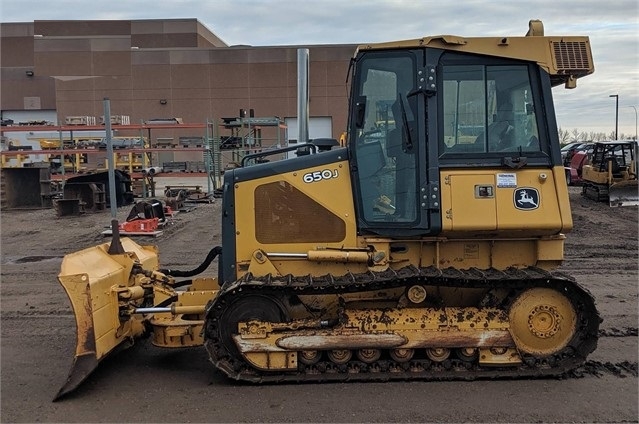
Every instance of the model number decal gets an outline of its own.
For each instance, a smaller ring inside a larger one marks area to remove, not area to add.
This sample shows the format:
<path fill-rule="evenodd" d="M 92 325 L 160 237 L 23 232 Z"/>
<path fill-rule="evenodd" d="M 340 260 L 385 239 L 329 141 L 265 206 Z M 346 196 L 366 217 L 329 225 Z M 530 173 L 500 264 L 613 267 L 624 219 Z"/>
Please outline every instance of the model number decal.
<path fill-rule="evenodd" d="M 338 177 L 338 169 L 332 170 L 326 169 L 324 170 L 307 173 L 303 175 L 303 181 L 306 183 L 311 183 Z"/>

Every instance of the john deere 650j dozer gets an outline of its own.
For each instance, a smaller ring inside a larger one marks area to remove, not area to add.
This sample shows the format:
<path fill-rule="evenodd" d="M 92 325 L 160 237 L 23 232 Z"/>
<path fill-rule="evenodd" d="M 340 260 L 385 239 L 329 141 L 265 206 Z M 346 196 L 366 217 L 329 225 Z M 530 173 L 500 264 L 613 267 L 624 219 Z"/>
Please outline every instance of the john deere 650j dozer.
<path fill-rule="evenodd" d="M 59 278 L 74 308 L 78 331 L 76 355 L 70 375 L 57 397 L 74 389 L 111 351 L 151 331 L 153 344 L 167 348 L 204 345 L 214 365 L 231 378 L 253 382 L 414 379 L 463 379 L 560 375 L 582 364 L 596 346 L 600 319 L 590 293 L 571 278 L 555 271 L 563 259 L 564 235 L 573 225 L 560 151 L 551 92 L 553 86 L 575 87 L 577 79 L 594 72 L 588 37 L 544 36 L 541 21 L 531 21 L 527 36 L 472 38 L 446 35 L 359 47 L 353 60 L 347 146 L 292 159 L 229 170 L 224 174 L 222 228 L 223 246 L 212 249 L 204 263 L 196 270 L 183 272 L 160 269 L 157 250 L 125 238 L 65 256 Z M 194 278 L 219 254 L 219 278 Z"/>

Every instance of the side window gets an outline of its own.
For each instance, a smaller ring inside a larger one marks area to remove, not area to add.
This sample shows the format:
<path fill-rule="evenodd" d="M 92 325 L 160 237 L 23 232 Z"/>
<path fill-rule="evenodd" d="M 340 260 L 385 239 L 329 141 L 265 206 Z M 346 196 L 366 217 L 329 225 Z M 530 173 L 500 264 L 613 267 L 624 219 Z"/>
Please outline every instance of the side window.
<path fill-rule="evenodd" d="M 443 137 L 440 141 L 440 152 L 444 154 L 449 153 L 469 153 L 530 152 L 541 151 L 528 67 L 523 65 L 443 65 Z"/>
<path fill-rule="evenodd" d="M 385 55 L 363 59 L 359 81 L 358 93 L 360 101 L 360 109 L 363 120 L 358 124 L 354 146 L 357 168 L 357 176 L 360 198 L 360 216 L 369 223 L 414 222 L 417 218 L 417 167 L 418 155 L 416 122 L 415 118 L 416 98 L 406 96 L 414 88 L 414 60 L 409 54 L 392 57 Z"/>

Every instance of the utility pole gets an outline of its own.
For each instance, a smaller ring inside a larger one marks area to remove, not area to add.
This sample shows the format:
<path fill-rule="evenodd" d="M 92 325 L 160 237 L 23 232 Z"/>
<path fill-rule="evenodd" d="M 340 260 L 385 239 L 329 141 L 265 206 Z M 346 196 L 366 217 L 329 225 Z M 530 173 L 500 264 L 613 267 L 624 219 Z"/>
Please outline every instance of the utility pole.
<path fill-rule="evenodd" d="M 637 132 L 638 126 L 637 124 L 638 120 L 638 116 L 637 109 L 635 106 L 631 105 L 632 106 L 628 106 L 633 108 L 635 112 L 635 141 L 639 141 L 638 134 L 638 130 Z"/>
<path fill-rule="evenodd" d="M 614 95 L 610 95 L 609 97 L 613 97 L 616 98 L 615 120 L 615 140 L 618 140 L 618 113 L 619 95 L 617 94 Z"/>

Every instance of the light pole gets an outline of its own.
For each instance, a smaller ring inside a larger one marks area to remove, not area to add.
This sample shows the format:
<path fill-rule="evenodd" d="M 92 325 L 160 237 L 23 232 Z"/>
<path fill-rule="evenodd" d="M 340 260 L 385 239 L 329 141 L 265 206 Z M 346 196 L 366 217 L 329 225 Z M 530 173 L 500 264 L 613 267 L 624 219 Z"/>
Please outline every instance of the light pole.
<path fill-rule="evenodd" d="M 618 103 L 619 95 L 617 94 L 613 95 L 608 96 L 610 97 L 615 97 L 616 99 L 616 109 L 615 118 L 615 140 L 619 139 L 618 138 Z"/>
<path fill-rule="evenodd" d="M 637 132 L 638 125 L 637 127 L 638 117 L 637 109 L 635 106 L 631 105 L 632 106 L 628 106 L 633 108 L 635 112 L 635 141 L 637 141 L 639 140 L 638 135 L 638 130 Z"/>

